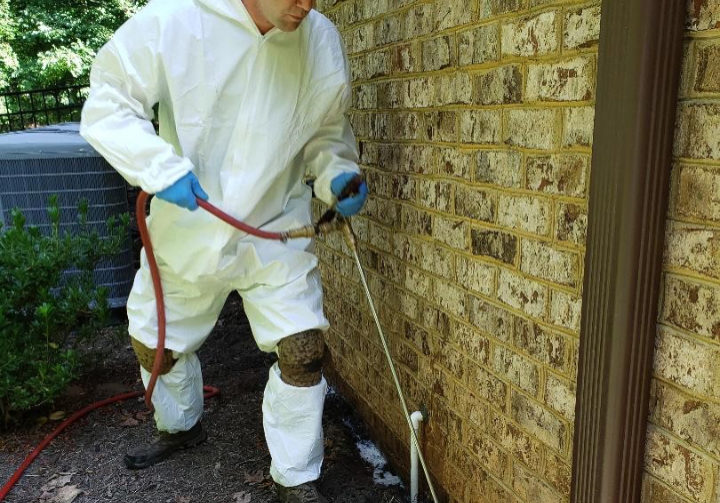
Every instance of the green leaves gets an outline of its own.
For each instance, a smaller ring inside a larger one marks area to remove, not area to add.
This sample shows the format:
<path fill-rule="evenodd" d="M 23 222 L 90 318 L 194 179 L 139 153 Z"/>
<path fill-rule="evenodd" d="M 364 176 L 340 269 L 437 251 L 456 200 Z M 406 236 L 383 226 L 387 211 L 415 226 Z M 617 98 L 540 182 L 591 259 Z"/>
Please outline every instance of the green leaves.
<path fill-rule="evenodd" d="M 89 81 L 89 70 L 97 50 L 106 43 L 117 28 L 148 0 L 105 0 L 101 1 L 75 0 L 60 2 L 52 0 L 0 0 L 0 91 L 11 89 L 31 90 L 40 88 L 65 86 Z"/>
<path fill-rule="evenodd" d="M 128 215 L 108 222 L 108 237 L 101 237 L 86 225 L 88 202 L 81 202 L 78 217 L 81 231 L 73 235 L 60 231 L 61 214 L 56 197 L 51 197 L 48 209 L 50 229 L 43 233 L 37 228 L 27 226 L 25 218 L 19 210 L 12 211 L 12 226 L 0 231 L 0 355 L 0 429 L 23 411 L 52 401 L 77 373 L 77 354 L 72 348 L 97 332 L 107 318 L 107 290 L 94 286 L 93 271 L 99 261 L 118 252 L 127 236 Z M 78 271 L 71 275 L 67 274 L 68 270 Z"/>

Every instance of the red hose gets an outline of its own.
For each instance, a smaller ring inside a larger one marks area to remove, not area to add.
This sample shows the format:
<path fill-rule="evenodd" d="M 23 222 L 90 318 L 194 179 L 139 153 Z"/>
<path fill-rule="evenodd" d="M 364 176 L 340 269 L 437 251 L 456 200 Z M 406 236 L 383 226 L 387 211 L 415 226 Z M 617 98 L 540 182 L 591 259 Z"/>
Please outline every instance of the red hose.
<path fill-rule="evenodd" d="M 156 306 L 158 318 L 158 341 L 156 354 L 151 375 L 145 394 L 145 402 L 149 409 L 153 410 L 151 399 L 158 376 L 165 344 L 166 322 L 162 286 L 159 273 L 146 223 L 145 209 L 149 195 L 142 190 L 138 196 L 136 204 L 136 216 L 141 237 L 150 269 L 156 296 Z M 4 501 L 5 497 L 44 448 L 67 427 L 93 410 L 107 405 L 143 395 L 142 391 L 121 394 L 92 404 L 75 413 L 64 421 L 43 440 L 23 462 L 0 491 L 0 502 Z M 198 204 L 209 212 L 238 229 L 261 238 L 277 240 L 285 240 L 286 236 L 282 233 L 266 232 L 250 226 L 228 215 L 206 201 L 197 198 Z M 204 386 L 205 400 L 219 394 L 218 388 L 210 386 Z"/>

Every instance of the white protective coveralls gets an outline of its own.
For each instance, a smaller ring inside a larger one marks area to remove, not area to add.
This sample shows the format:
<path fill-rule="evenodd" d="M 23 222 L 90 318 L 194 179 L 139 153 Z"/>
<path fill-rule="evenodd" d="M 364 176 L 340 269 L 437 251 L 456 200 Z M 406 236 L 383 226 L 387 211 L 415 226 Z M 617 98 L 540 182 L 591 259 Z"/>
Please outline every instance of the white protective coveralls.
<path fill-rule="evenodd" d="M 328 204 L 333 200 L 329 182 L 341 172 L 358 172 L 356 143 L 345 114 L 350 100 L 349 71 L 340 36 L 331 22 L 313 9 L 296 31 L 260 33 L 241 0 L 154 0 L 127 22 L 99 52 L 91 73 L 91 91 L 82 113 L 81 133 L 129 182 L 152 194 L 166 188 L 192 170 L 215 205 L 248 224 L 268 230 L 284 230 L 311 223 L 311 190 L 303 181 L 305 174 L 315 177 L 315 195 Z M 310 240 L 266 241 L 238 231 L 201 209 L 192 212 L 153 197 L 148 224 L 164 285 L 167 316 L 167 346 L 180 358 L 171 371 L 159 378 L 153 397 L 157 427 L 170 433 L 190 429 L 202 415 L 202 378 L 196 352 L 211 331 L 228 294 L 235 289 L 241 294 L 256 342 L 263 351 L 274 351 L 281 338 L 310 329 L 327 330 L 317 263 Z M 266 439 L 272 456 L 271 473 L 276 482 L 288 487 L 318 479 L 323 457 L 321 417 L 326 389 L 325 380 L 310 388 L 293 387 L 282 381 L 277 364 L 271 369 L 263 405 Z M 157 347 L 157 322 L 153 290 L 144 252 L 128 303 L 129 334 L 149 348 Z M 160 135 L 156 135 L 150 120 L 155 103 L 159 104 Z M 144 382 L 150 376 L 142 369 Z"/>

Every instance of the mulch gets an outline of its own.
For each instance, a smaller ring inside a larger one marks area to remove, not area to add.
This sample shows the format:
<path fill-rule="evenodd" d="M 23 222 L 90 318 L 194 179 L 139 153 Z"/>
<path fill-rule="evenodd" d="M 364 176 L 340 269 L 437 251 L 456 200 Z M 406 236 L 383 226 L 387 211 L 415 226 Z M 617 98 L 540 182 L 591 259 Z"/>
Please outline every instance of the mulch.
<path fill-rule="evenodd" d="M 122 455 L 134 446 L 152 440 L 155 427 L 141 399 L 131 400 L 96 411 L 69 428 L 42 453 L 5 500 L 9 503 L 89 503 L 94 502 L 155 503 L 272 503 L 276 501 L 273 485 L 268 473 L 270 457 L 263 437 L 261 403 L 268 370 L 275 358 L 256 349 L 239 297 L 231 296 L 212 334 L 200 352 L 205 382 L 221 388 L 221 396 L 206 401 L 203 425 L 209 432 L 209 440 L 199 447 L 178 453 L 166 461 L 142 471 L 128 471 L 122 464 Z M 332 503 L 398 503 L 407 501 L 406 490 L 400 486 L 381 486 L 373 482 L 374 468 L 363 461 L 356 448 L 357 435 L 364 436 L 362 424 L 339 395 L 330 393 L 327 398 L 324 416 L 326 457 L 319 486 Z M 83 378 L 72 384 L 50 412 L 64 411 L 68 415 L 92 402 L 128 391 L 142 389 L 135 359 L 122 326 L 117 330 L 108 330 L 88 350 Z M 59 421 L 53 420 L 40 425 L 36 418 L 29 418 L 24 426 L 0 436 L 0 484 L 4 484 L 24 458 Z"/>

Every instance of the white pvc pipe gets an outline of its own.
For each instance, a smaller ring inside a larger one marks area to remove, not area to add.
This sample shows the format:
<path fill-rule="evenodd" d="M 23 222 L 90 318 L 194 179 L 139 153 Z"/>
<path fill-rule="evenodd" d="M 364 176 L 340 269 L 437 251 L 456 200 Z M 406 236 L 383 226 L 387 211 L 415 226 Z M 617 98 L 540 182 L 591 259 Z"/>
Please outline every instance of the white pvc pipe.
<path fill-rule="evenodd" d="M 410 469 L 411 473 L 410 490 L 410 503 L 417 503 L 419 490 L 419 455 L 411 433 L 410 444 Z M 424 414 L 420 411 L 414 411 L 411 415 L 412 426 L 415 432 L 416 437 L 420 440 L 420 424 L 424 419 Z"/>

